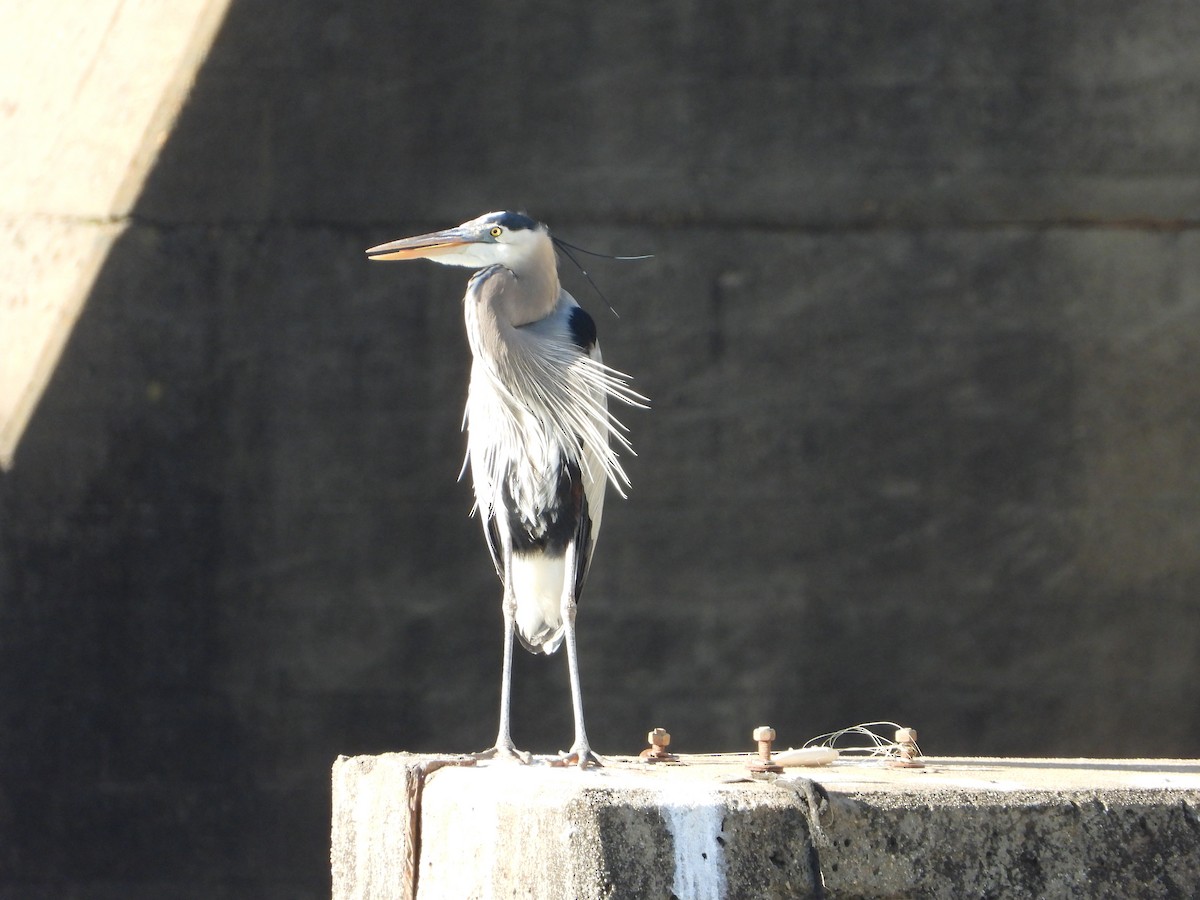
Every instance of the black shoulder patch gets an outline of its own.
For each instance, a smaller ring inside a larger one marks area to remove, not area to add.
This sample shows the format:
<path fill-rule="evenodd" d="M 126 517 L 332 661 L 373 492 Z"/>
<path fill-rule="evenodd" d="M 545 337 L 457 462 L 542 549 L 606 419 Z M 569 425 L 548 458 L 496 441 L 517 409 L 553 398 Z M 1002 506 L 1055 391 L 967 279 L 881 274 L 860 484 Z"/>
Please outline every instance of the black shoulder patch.
<path fill-rule="evenodd" d="M 575 306 L 571 311 L 568 318 L 568 326 L 573 342 L 586 352 L 596 345 L 597 337 L 597 330 L 593 318 L 581 307 Z"/>
<path fill-rule="evenodd" d="M 495 219 L 496 223 L 510 230 L 533 230 L 537 229 L 538 225 L 536 221 L 528 216 L 517 212 L 506 211 L 498 215 Z"/>

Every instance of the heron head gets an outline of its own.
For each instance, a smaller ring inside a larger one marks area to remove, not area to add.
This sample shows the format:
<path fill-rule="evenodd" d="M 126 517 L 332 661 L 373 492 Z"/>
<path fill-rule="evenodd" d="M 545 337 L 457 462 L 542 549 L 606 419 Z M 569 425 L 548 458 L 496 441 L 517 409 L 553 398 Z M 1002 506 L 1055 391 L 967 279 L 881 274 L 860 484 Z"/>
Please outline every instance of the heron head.
<path fill-rule="evenodd" d="M 369 248 L 366 252 L 371 260 L 399 260 L 425 258 L 442 264 L 478 268 L 499 264 L 516 269 L 540 254 L 544 254 L 551 245 L 547 226 L 521 213 L 504 211 L 488 213 L 455 227 L 441 231 L 397 240 Z"/>

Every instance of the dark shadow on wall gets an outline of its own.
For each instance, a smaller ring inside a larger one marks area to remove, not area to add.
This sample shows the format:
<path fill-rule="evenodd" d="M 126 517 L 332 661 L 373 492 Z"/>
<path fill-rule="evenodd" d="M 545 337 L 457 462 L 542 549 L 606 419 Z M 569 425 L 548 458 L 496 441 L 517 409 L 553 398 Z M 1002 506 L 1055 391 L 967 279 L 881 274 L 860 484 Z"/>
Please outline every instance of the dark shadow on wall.
<path fill-rule="evenodd" d="M 205 229 L 134 226 L 114 246 L 3 487 L 3 710 L 3 866 L 0 883 L 10 896 L 292 896 L 321 894 L 322 866 L 311 858 L 324 840 L 319 795 L 273 779 L 260 726 L 230 676 L 231 635 L 246 632 L 268 639 L 259 624 L 261 584 L 239 583 L 233 569 L 245 534 L 238 517 L 255 503 L 231 491 L 227 476 L 236 459 L 229 433 L 232 376 L 223 362 L 217 340 L 215 253 Z"/>
<path fill-rule="evenodd" d="M 421 377 L 464 379 L 455 343 L 425 313 L 349 294 L 340 276 L 361 262 L 367 231 L 314 225 L 285 203 L 289 193 L 312 185 L 276 186 L 300 168 L 319 178 L 334 161 L 293 133 L 263 134 L 304 120 L 306 101 L 338 77 L 296 48 L 355 14 L 353 41 L 373 33 L 370 8 L 301 23 L 290 11 L 288 33 L 261 27 L 278 6 L 236 2 L 124 234 L 113 247 L 19 451 L 15 468 L 0 481 L 0 683 L 4 684 L 0 738 L 0 892 L 6 896 L 219 897 L 328 897 L 328 768 L 337 753 L 430 746 L 414 658 L 447 650 L 427 624 L 437 616 L 428 587 L 413 589 L 408 567 L 445 579 L 469 538 L 441 540 L 449 516 L 416 516 L 434 492 L 400 461 L 432 452 L 447 462 L 437 482 L 455 488 L 458 412 L 448 409 L 431 428 Z M 369 660 L 359 654 L 355 631 L 375 628 L 392 587 L 432 610 L 390 627 L 396 640 Z M 311 122 L 333 145 L 371 143 L 371 120 L 348 111 L 340 124 Z M 420 334 L 404 352 L 379 334 Z M 460 515 L 467 509 L 461 492 L 445 503 Z M 469 626 L 448 641 L 472 642 Z M 345 687 L 355 677 L 376 689 Z"/>

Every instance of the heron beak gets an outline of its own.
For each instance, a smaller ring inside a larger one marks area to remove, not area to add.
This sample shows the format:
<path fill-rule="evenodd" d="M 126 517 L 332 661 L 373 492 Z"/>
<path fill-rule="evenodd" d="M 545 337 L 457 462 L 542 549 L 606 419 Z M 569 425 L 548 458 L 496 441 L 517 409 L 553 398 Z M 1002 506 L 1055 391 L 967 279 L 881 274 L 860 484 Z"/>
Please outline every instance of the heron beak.
<path fill-rule="evenodd" d="M 430 258 L 455 251 L 455 249 L 474 242 L 473 238 L 458 228 L 396 240 L 367 249 L 366 253 L 371 260 L 400 260 L 422 258 Z"/>

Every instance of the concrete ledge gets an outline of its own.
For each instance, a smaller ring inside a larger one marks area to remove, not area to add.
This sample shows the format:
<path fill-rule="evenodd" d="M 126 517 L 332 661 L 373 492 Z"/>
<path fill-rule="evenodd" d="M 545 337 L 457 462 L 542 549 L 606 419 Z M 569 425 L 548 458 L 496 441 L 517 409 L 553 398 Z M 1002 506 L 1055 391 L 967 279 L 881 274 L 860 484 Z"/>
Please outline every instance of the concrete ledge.
<path fill-rule="evenodd" d="M 748 778 L 747 757 L 685 757 L 681 765 L 651 766 L 630 758 L 613 759 L 603 771 L 493 764 L 468 767 L 446 765 L 447 757 L 390 754 L 337 760 L 333 772 L 333 896 L 337 898 L 425 897 L 668 898 L 1067 896 L 1178 897 L 1200 894 L 1200 762 L 1163 760 L 1063 760 L 927 759 L 922 769 L 889 769 L 877 761 L 847 761 L 761 781 Z"/>

